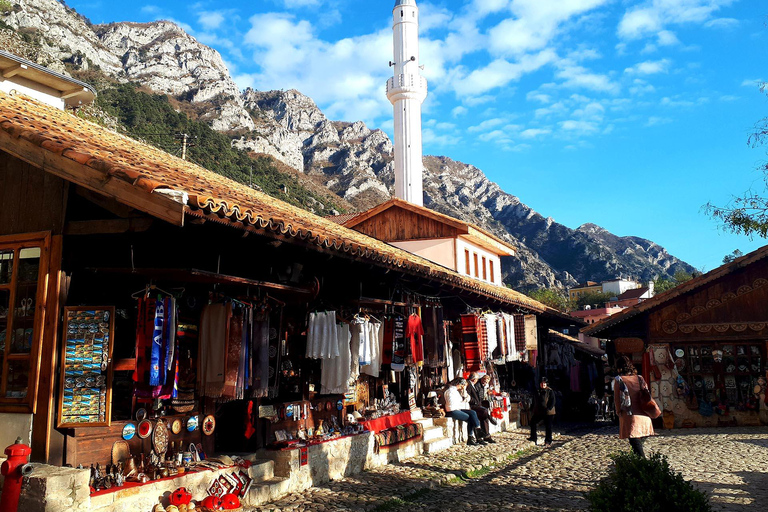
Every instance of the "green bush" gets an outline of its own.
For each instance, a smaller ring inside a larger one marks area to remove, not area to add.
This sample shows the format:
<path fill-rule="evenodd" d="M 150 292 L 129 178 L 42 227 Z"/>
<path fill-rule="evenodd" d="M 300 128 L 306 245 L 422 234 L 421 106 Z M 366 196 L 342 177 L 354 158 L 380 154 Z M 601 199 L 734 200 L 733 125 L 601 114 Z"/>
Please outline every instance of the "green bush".
<path fill-rule="evenodd" d="M 706 493 L 697 489 L 689 482 L 685 481 L 680 473 L 672 471 L 666 458 L 659 454 L 654 454 L 648 459 L 640 457 L 631 452 L 610 456 L 614 461 L 614 466 L 608 476 L 601 480 L 595 489 L 587 493 L 586 497 L 590 504 L 590 510 L 596 512 L 659 512 L 673 510 L 677 512 L 712 512 Z"/>

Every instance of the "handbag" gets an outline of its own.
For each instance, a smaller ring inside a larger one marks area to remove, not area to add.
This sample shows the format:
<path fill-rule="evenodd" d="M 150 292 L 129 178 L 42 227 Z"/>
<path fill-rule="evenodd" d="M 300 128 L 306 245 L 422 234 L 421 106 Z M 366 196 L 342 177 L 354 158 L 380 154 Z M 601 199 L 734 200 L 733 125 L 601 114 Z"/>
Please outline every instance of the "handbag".
<path fill-rule="evenodd" d="M 653 419 L 658 418 L 661 414 L 660 408 L 652 397 L 647 385 L 642 377 L 639 378 L 641 384 L 640 393 L 640 399 L 641 401 L 640 406 L 644 414 Z"/>

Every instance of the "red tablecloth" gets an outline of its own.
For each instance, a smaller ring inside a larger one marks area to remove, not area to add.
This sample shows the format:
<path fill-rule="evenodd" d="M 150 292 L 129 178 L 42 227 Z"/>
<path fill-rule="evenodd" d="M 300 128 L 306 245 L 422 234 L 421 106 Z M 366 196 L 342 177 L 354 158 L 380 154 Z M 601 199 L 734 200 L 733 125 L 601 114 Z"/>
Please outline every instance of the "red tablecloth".
<path fill-rule="evenodd" d="M 365 421 L 362 423 L 366 429 L 372 432 L 377 432 L 400 425 L 411 423 L 411 415 L 409 410 L 395 415 L 386 416 L 371 420 Z"/>

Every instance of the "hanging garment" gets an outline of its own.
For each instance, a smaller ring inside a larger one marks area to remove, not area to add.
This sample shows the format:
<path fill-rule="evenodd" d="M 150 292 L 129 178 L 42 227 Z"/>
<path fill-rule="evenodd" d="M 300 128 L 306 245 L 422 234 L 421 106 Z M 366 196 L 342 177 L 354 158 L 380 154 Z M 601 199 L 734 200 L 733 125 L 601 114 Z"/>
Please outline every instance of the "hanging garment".
<path fill-rule="evenodd" d="M 458 349 L 453 349 L 452 354 L 452 361 L 453 369 L 454 373 L 452 378 L 457 378 L 462 376 L 464 371 L 464 366 L 462 362 L 462 358 L 461 353 Z"/>
<path fill-rule="evenodd" d="M 516 349 L 518 352 L 522 352 L 526 351 L 525 321 L 524 316 L 522 315 L 513 315 L 514 325 L 514 334 Z"/>
<path fill-rule="evenodd" d="M 423 365 L 424 358 L 423 343 L 423 337 L 424 333 L 421 318 L 416 314 L 414 313 L 409 316 L 406 335 L 410 343 L 411 353 L 414 362 L 419 366 Z"/>
<path fill-rule="evenodd" d="M 496 314 L 484 314 L 484 326 L 487 342 L 486 359 L 494 359 L 493 354 L 498 345 L 498 339 L 496 318 Z"/>
<path fill-rule="evenodd" d="M 229 322 L 231 314 L 231 305 L 227 304 L 215 304 L 207 305 L 203 310 L 201 316 L 199 351 L 198 360 L 202 369 L 198 375 L 200 383 L 199 390 L 203 396 L 217 398 L 221 396 L 224 387 L 226 364 L 226 341 L 229 336 Z"/>
<path fill-rule="evenodd" d="M 382 358 L 384 329 L 381 323 L 370 321 L 368 323 L 368 336 L 371 349 L 371 361 L 369 365 L 362 366 L 361 371 L 363 373 L 375 377 L 379 377 Z"/>
<path fill-rule="evenodd" d="M 519 352 L 516 345 L 516 335 L 513 315 L 504 313 L 503 318 L 504 316 L 505 329 L 507 336 L 507 361 L 510 362 L 519 360 Z"/>
<path fill-rule="evenodd" d="M 394 317 L 385 317 L 383 324 L 383 335 L 382 356 L 381 358 L 382 364 L 392 364 L 392 358 L 394 335 Z"/>
<path fill-rule="evenodd" d="M 448 326 L 444 319 L 444 312 L 442 307 L 437 307 L 435 310 L 435 321 L 437 336 L 436 344 L 438 352 L 437 358 L 439 367 L 445 367 L 450 354 L 446 349 Z"/>
<path fill-rule="evenodd" d="M 502 314 L 498 314 L 496 317 L 497 332 L 498 338 L 498 351 L 494 355 L 494 359 L 500 359 L 504 361 L 506 360 L 507 352 L 506 331 L 505 327 L 504 318 Z"/>
<path fill-rule="evenodd" d="M 133 375 L 133 381 L 137 384 L 144 384 L 149 382 L 150 358 L 152 347 L 152 333 L 154 329 L 154 315 L 155 301 L 149 300 L 147 297 L 141 296 L 138 301 L 137 329 L 136 338 L 136 349 L 135 353 L 136 365 Z"/>
<path fill-rule="evenodd" d="M 318 312 L 311 312 L 309 316 L 307 332 L 307 343 L 306 358 L 320 359 L 338 357 L 338 341 L 336 338 L 336 315 L 335 311 L 320 311 Z"/>
<path fill-rule="evenodd" d="M 364 326 L 364 319 L 359 319 L 355 318 L 349 326 L 351 335 L 351 360 L 350 364 L 351 368 L 351 375 L 354 381 L 356 381 L 360 374 L 360 359 L 361 339 L 367 331 Z"/>
<path fill-rule="evenodd" d="M 355 336 L 359 343 L 359 366 L 371 365 L 373 353 L 369 327 L 370 323 L 367 318 L 355 316 L 352 323 L 353 336 Z"/>
<path fill-rule="evenodd" d="M 395 315 L 393 321 L 393 346 L 391 366 L 391 370 L 398 372 L 404 370 L 406 352 L 405 335 L 405 318 L 401 315 Z"/>
<path fill-rule="evenodd" d="M 478 344 L 480 351 L 480 361 L 486 361 L 488 358 L 488 334 L 484 317 L 480 316 L 475 316 L 476 326 L 476 330 L 478 338 Z"/>
<path fill-rule="evenodd" d="M 240 366 L 240 359 L 242 347 L 243 325 L 243 310 L 239 307 L 231 306 L 233 310 L 230 316 L 229 327 L 229 333 L 227 340 L 225 355 L 226 359 L 225 368 L 225 380 L 222 392 L 221 398 L 226 399 L 236 399 L 238 394 L 237 386 L 238 382 L 238 373 Z"/>
<path fill-rule="evenodd" d="M 438 366 L 438 335 L 437 312 L 437 308 L 431 306 L 427 306 L 422 309 L 423 343 L 423 348 L 425 363 L 427 366 L 434 367 Z"/>
<path fill-rule="evenodd" d="M 479 371 L 481 368 L 481 355 L 480 342 L 477 331 L 477 317 L 473 314 L 461 315 L 462 335 L 462 343 L 464 359 L 467 371 Z M 454 364 L 454 368 L 458 371 L 458 365 Z"/>
<path fill-rule="evenodd" d="M 252 351 L 253 355 L 253 397 L 267 397 L 269 384 L 268 380 L 269 374 L 269 314 L 266 312 L 259 312 L 254 315 L 254 321 L 252 329 L 253 333 L 253 347 Z"/>
<path fill-rule="evenodd" d="M 445 347 L 445 353 L 449 355 L 446 362 L 447 368 L 448 381 L 455 379 L 455 374 L 454 361 L 452 356 L 453 354 L 453 345 L 451 341 L 446 338 Z"/>
<path fill-rule="evenodd" d="M 339 356 L 334 358 L 327 358 L 322 360 L 321 369 L 321 394 L 342 394 L 348 392 L 349 381 L 351 370 L 351 353 L 350 349 L 351 337 L 348 325 L 342 323 L 336 325 Z"/>
<path fill-rule="evenodd" d="M 579 362 L 576 362 L 575 365 L 570 367 L 570 387 L 571 391 L 577 392 L 581 392 L 581 380 L 580 375 L 581 367 Z"/>

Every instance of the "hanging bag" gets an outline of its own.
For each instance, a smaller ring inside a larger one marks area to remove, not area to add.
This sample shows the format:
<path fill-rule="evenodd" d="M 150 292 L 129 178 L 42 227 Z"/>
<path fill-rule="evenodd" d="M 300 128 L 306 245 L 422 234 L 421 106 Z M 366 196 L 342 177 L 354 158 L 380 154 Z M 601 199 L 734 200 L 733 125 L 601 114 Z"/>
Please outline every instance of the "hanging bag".
<path fill-rule="evenodd" d="M 647 385 L 642 377 L 639 377 L 640 385 L 640 398 L 641 402 L 640 405 L 643 413 L 653 419 L 657 418 L 661 415 L 661 411 L 658 405 L 653 398 Z"/>

